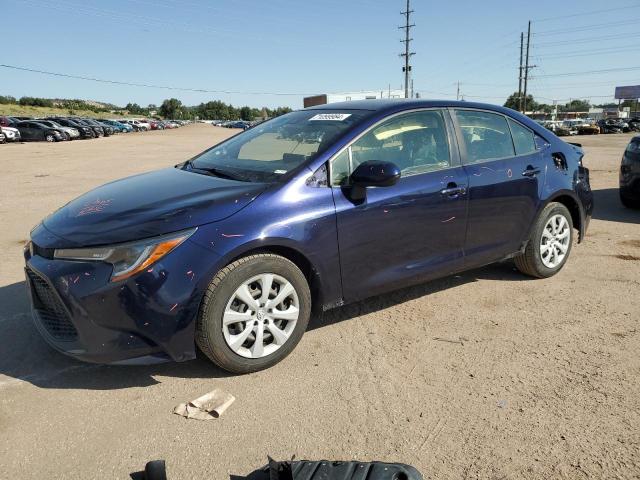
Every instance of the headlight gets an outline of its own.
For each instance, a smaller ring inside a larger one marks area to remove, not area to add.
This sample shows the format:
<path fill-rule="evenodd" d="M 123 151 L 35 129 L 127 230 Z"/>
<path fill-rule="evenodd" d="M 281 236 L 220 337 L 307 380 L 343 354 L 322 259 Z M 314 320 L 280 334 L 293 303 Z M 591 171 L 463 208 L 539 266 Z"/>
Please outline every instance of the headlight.
<path fill-rule="evenodd" d="M 189 238 L 198 229 L 196 228 L 149 239 L 128 243 L 109 246 L 72 249 L 55 249 L 54 258 L 68 260 L 93 261 L 102 261 L 113 265 L 111 281 L 116 282 L 131 277 L 155 263 Z"/>

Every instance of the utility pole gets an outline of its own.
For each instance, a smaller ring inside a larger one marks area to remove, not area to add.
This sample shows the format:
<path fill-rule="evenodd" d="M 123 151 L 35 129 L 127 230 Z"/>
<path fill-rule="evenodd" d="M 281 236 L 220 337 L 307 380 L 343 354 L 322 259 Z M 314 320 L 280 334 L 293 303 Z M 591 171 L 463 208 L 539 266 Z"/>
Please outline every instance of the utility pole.
<path fill-rule="evenodd" d="M 457 100 L 461 99 L 460 98 L 460 83 L 458 80 L 457 85 L 456 101 Z"/>
<path fill-rule="evenodd" d="M 527 92 L 528 86 L 529 70 L 536 67 L 535 65 L 529 65 L 530 42 L 531 34 L 531 21 L 529 21 L 528 24 L 527 38 L 526 53 L 525 65 L 524 70 L 525 70 L 524 75 L 524 90 L 523 109 L 522 114 L 526 113 L 527 105 Z"/>
<path fill-rule="evenodd" d="M 518 111 L 522 112 L 522 91 L 523 69 L 523 50 L 524 34 L 525 33 L 521 32 L 520 45 L 520 52 L 519 71 L 519 75 L 518 98 Z"/>
<path fill-rule="evenodd" d="M 409 80 L 411 69 L 410 63 L 409 61 L 411 56 L 415 55 L 415 52 L 410 52 L 410 43 L 413 39 L 410 36 L 410 29 L 416 25 L 410 23 L 410 16 L 414 11 L 410 9 L 410 0 L 406 0 L 406 10 L 400 13 L 405 16 L 405 25 L 397 28 L 405 30 L 405 39 L 400 42 L 405 44 L 405 52 L 400 54 L 400 57 L 404 57 L 405 65 L 403 66 L 403 70 L 405 79 L 404 80 L 405 98 L 409 98 Z"/>

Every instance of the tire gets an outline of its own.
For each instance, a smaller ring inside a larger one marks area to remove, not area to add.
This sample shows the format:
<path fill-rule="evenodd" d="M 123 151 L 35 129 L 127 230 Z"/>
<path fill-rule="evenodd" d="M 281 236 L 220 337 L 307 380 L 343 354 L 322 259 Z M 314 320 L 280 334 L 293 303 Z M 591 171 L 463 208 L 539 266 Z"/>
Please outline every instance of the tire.
<path fill-rule="evenodd" d="M 65 133 L 64 136 L 65 134 L 65 138 L 63 138 L 67 141 L 70 141 L 71 139 L 71 137 L 69 133 Z"/>
<path fill-rule="evenodd" d="M 515 264 L 519 271 L 527 275 L 537 278 L 547 278 L 553 276 L 561 270 L 569 257 L 571 251 L 574 235 L 572 218 L 568 209 L 562 204 L 555 202 L 551 202 L 541 211 L 534 225 L 529 239 L 523 253 L 514 257 Z M 552 230 L 557 227 L 557 233 Z"/>
<path fill-rule="evenodd" d="M 627 208 L 634 209 L 640 209 L 640 199 L 632 199 L 625 196 L 624 196 L 621 191 L 619 194 L 621 203 Z"/>
<path fill-rule="evenodd" d="M 237 374 L 245 374 L 269 368 L 282 360 L 294 349 L 306 330 L 311 312 L 311 296 L 308 283 L 302 271 L 290 260 L 274 254 L 257 254 L 242 258 L 228 265 L 216 274 L 205 293 L 197 320 L 195 339 L 200 350 L 212 361 L 224 370 Z M 257 300 L 253 310 L 237 296 L 242 285 L 248 285 L 246 292 L 251 294 L 251 302 Z M 273 280 L 267 296 L 267 304 L 262 303 L 262 285 L 270 281 L 269 274 Z M 224 325 L 223 316 L 229 318 L 229 314 L 240 315 L 248 320 L 240 320 Z M 293 293 L 283 297 L 283 301 L 269 308 L 269 301 L 274 300 L 281 294 L 292 291 L 287 285 L 293 288 Z M 297 319 L 282 320 L 278 312 L 291 317 L 297 307 Z M 260 334 L 256 327 L 261 327 L 263 338 L 261 348 L 255 348 Z M 235 338 L 236 346 L 232 348 L 231 343 Z"/>
<path fill-rule="evenodd" d="M 55 136 L 52 134 L 46 134 L 45 137 L 45 141 L 52 143 L 56 141 Z"/>

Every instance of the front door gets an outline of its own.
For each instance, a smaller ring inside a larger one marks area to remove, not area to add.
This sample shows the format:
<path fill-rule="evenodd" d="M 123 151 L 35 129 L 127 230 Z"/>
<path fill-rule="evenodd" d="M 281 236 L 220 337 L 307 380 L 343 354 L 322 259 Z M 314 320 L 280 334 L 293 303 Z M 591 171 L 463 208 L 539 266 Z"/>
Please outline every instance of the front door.
<path fill-rule="evenodd" d="M 381 292 L 452 272 L 462 265 L 464 236 L 466 229 L 466 195 L 467 177 L 459 162 L 451 132 L 448 111 L 432 110 L 415 111 L 393 116 L 372 128 L 336 157 L 331 164 L 332 186 L 337 213 L 338 235 L 344 298 L 349 301 L 367 297 Z M 367 188 L 365 200 L 355 201 L 350 197 L 349 175 L 359 164 L 369 160 L 393 161 L 401 170 L 402 175 L 397 184 L 389 187 Z"/>

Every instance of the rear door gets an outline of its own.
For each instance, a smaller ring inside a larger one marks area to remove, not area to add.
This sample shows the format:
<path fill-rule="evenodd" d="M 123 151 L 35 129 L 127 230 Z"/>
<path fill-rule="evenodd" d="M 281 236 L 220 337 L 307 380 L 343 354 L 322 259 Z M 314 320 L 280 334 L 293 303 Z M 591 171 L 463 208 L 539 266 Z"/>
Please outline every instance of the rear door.
<path fill-rule="evenodd" d="M 345 150 L 334 158 L 331 164 L 332 187 L 337 214 L 338 236 L 344 298 L 349 301 L 373 295 L 424 279 L 445 275 L 462 267 L 463 247 L 466 225 L 466 194 L 467 176 L 460 165 L 448 111 L 425 109 L 392 116 L 373 127 Z M 393 162 L 401 169 L 402 175 L 397 184 L 389 187 L 368 188 L 363 202 L 353 202 L 349 195 L 349 175 L 359 164 L 368 160 L 380 160 Z"/>
<path fill-rule="evenodd" d="M 493 262 L 518 251 L 525 240 L 538 209 L 545 175 L 542 153 L 536 149 L 533 131 L 508 117 L 495 112 L 471 109 L 455 109 L 454 113 L 464 169 L 469 179 L 469 203 L 467 229 L 465 244 L 465 266 L 471 267 Z"/>

